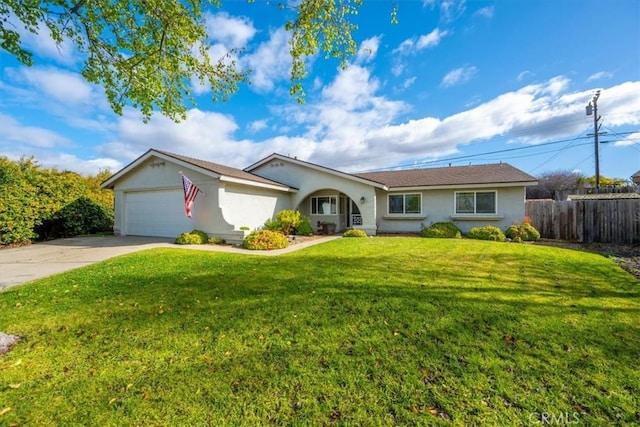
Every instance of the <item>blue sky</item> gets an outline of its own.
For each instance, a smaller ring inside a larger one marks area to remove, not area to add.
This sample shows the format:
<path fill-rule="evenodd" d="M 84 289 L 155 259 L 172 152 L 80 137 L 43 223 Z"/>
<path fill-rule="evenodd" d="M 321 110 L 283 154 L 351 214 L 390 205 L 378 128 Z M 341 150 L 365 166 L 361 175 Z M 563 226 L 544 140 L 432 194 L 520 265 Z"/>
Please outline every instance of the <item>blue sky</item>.
<path fill-rule="evenodd" d="M 251 5 L 243 1 L 226 1 L 221 9 L 212 9 L 207 18 L 212 53 L 221 55 L 234 46 L 245 50 L 236 58 L 243 68 L 254 70 L 251 85 L 245 85 L 226 103 L 212 103 L 205 87 L 193 86 L 199 96 L 184 122 L 176 124 L 157 114 L 145 125 L 136 111 L 127 107 L 121 117 L 111 112 L 101 88 L 85 83 L 78 73 L 82 58 L 69 44 L 56 47 L 46 34 L 24 36 L 25 45 L 35 53 L 35 66 L 24 67 L 5 52 L 0 50 L 0 154 L 13 159 L 31 155 L 43 165 L 92 174 L 107 167 L 113 173 L 152 147 L 241 168 L 275 152 L 351 172 L 387 169 L 508 162 L 534 175 L 560 170 L 578 171 L 586 175 L 594 174 L 593 118 L 585 115 L 585 107 L 598 90 L 602 90 L 598 103 L 605 143 L 600 145 L 600 172 L 609 177 L 627 178 L 640 168 L 640 2 L 636 0 L 529 0 L 475 1 L 453 0 L 397 1 L 399 24 L 390 24 L 391 1 L 366 1 L 354 21 L 360 26 L 354 35 L 360 49 L 346 70 L 339 70 L 337 62 L 319 57 L 309 58 L 309 77 L 305 83 L 307 102 L 300 106 L 289 95 L 288 35 L 284 29 L 284 16 L 275 6 L 259 1 Z"/>

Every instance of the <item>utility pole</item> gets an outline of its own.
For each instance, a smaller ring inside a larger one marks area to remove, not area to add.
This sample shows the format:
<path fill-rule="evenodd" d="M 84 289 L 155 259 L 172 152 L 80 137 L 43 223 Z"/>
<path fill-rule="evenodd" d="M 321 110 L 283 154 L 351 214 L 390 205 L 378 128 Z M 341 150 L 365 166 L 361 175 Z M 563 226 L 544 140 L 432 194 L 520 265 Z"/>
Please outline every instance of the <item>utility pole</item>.
<path fill-rule="evenodd" d="M 597 102 L 600 95 L 600 90 L 598 90 L 594 96 L 592 101 L 586 106 L 586 115 L 588 116 L 593 114 L 594 122 L 594 131 L 595 153 L 595 181 L 596 189 L 600 187 L 599 159 L 599 128 L 598 123 L 601 117 L 598 116 L 598 111 Z"/>

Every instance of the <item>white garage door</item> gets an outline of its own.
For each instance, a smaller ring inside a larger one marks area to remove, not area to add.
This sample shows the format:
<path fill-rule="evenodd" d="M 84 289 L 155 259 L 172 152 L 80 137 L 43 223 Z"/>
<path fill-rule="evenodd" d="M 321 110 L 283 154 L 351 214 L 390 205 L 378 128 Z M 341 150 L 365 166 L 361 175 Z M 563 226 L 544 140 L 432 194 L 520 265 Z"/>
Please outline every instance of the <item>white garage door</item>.
<path fill-rule="evenodd" d="M 125 229 L 124 234 L 129 235 L 165 237 L 174 238 L 179 234 L 193 229 L 193 221 L 186 216 L 184 210 L 184 197 L 182 188 L 177 190 L 167 190 L 132 192 L 125 193 Z"/>

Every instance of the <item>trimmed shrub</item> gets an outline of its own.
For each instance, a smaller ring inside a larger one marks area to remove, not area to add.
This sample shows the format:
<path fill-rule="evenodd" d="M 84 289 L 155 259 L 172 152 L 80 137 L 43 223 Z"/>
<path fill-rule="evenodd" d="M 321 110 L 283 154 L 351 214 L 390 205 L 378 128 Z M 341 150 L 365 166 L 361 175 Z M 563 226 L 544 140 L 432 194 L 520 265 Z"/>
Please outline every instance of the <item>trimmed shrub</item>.
<path fill-rule="evenodd" d="M 467 236 L 472 239 L 484 240 L 495 241 L 499 241 L 503 242 L 507 239 L 505 235 L 500 228 L 493 226 L 486 226 L 484 227 L 475 227 L 471 229 Z"/>
<path fill-rule="evenodd" d="M 204 244 L 208 242 L 209 238 L 206 232 L 199 230 L 194 229 L 190 232 L 181 233 L 176 239 L 174 243 L 184 245 L 191 244 Z"/>
<path fill-rule="evenodd" d="M 439 222 L 431 225 L 421 230 L 421 237 L 430 238 L 461 238 L 462 234 L 460 229 L 454 224 L 450 222 Z"/>
<path fill-rule="evenodd" d="M 309 219 L 305 217 L 303 217 L 303 221 L 299 224 L 295 231 L 295 235 L 308 236 L 313 235 L 313 229 L 312 227 Z"/>
<path fill-rule="evenodd" d="M 286 248 L 289 244 L 287 237 L 279 231 L 266 230 L 254 231 L 246 237 L 243 242 L 243 247 L 252 250 L 269 250 Z"/>
<path fill-rule="evenodd" d="M 214 237 L 210 237 L 207 242 L 209 244 L 217 245 L 224 244 L 225 242 L 225 240 L 219 237 L 218 237 L 212 236 Z"/>
<path fill-rule="evenodd" d="M 365 231 L 358 229 L 348 229 L 350 230 L 346 230 L 343 234 L 343 237 L 368 237 Z"/>
<path fill-rule="evenodd" d="M 250 231 L 250 227 L 246 226 L 241 226 L 239 229 L 243 231 Z"/>
<path fill-rule="evenodd" d="M 521 224 L 515 224 L 508 227 L 505 233 L 506 237 L 518 242 L 523 241 L 536 241 L 540 239 L 540 233 L 529 223 L 526 222 Z"/>

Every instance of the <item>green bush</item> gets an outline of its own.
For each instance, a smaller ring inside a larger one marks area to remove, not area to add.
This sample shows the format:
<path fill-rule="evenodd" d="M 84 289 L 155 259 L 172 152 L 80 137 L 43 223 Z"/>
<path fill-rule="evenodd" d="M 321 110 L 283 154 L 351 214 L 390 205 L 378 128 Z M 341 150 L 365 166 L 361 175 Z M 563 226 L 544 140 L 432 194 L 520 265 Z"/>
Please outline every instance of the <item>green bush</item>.
<path fill-rule="evenodd" d="M 243 231 L 250 231 L 250 227 L 246 226 L 241 226 L 239 229 Z"/>
<path fill-rule="evenodd" d="M 204 244 L 208 242 L 209 238 L 206 232 L 199 230 L 194 229 L 190 232 L 185 232 L 180 234 L 175 240 L 175 244 L 185 245 L 190 244 Z"/>
<path fill-rule="evenodd" d="M 421 236 L 427 238 L 461 238 L 462 234 L 460 229 L 454 224 L 450 222 L 439 222 L 431 225 L 421 230 Z"/>
<path fill-rule="evenodd" d="M 303 221 L 299 224 L 295 230 L 295 235 L 308 236 L 313 235 L 313 229 L 312 227 L 309 219 L 305 217 L 303 217 Z"/>
<path fill-rule="evenodd" d="M 269 250 L 286 248 L 289 244 L 287 237 L 282 233 L 278 231 L 266 230 L 254 231 L 246 237 L 243 242 L 243 247 L 252 250 Z"/>
<path fill-rule="evenodd" d="M 475 227 L 471 229 L 467 236 L 472 239 L 498 241 L 504 242 L 507 238 L 500 228 L 493 226 L 486 226 L 484 227 Z"/>
<path fill-rule="evenodd" d="M 365 231 L 358 229 L 348 229 L 343 233 L 343 237 L 368 237 Z"/>
<path fill-rule="evenodd" d="M 268 219 L 264 224 L 263 229 L 273 231 L 278 231 L 285 235 L 313 235 L 313 230 L 310 221 L 307 217 L 303 216 L 299 211 L 293 210 L 284 210 L 277 213 L 274 219 Z"/>
<path fill-rule="evenodd" d="M 207 242 L 209 244 L 217 245 L 224 244 L 225 242 L 225 240 L 219 237 L 218 237 L 212 236 L 214 237 L 210 237 Z"/>
<path fill-rule="evenodd" d="M 46 240 L 110 231 L 113 229 L 114 215 L 113 210 L 99 204 L 87 197 L 80 197 L 53 214 L 52 218 L 44 220 L 35 230 L 39 237 Z"/>
<path fill-rule="evenodd" d="M 111 231 L 113 220 L 113 191 L 100 189 L 100 183 L 110 176 L 109 171 L 101 171 L 95 176 L 85 177 L 73 172 L 41 168 L 33 158 L 22 158 L 16 161 L 0 156 L 0 187 L 2 195 L 0 205 L 0 245 L 23 244 L 37 238 L 46 239 L 92 233 L 98 231 Z"/>
<path fill-rule="evenodd" d="M 506 237 L 518 242 L 523 241 L 536 241 L 540 239 L 540 233 L 529 223 L 526 222 L 521 224 L 515 224 L 508 227 L 505 233 Z"/>

